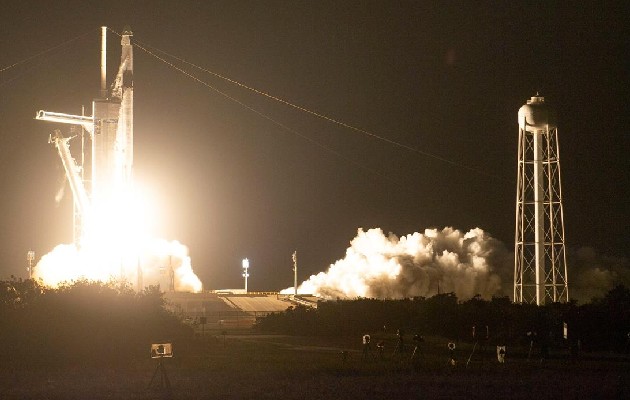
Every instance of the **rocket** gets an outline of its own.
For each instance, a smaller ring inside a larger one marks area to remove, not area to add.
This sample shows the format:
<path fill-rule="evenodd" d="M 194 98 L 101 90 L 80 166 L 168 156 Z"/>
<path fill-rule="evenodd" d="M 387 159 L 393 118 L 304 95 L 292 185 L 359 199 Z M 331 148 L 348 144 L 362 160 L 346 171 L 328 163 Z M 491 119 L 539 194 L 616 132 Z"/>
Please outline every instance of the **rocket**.
<path fill-rule="evenodd" d="M 108 97 L 93 100 L 93 121 L 94 131 L 92 135 L 92 180 L 91 187 L 93 204 L 97 209 L 111 201 L 114 196 L 128 188 L 131 182 L 133 162 L 133 53 L 130 41 L 132 34 L 129 29 L 125 29 L 122 34 L 121 45 L 122 49 L 120 66 Z M 101 76 L 101 96 L 103 93 L 104 75 L 102 71 Z M 100 68 L 104 71 L 104 64 Z"/>
<path fill-rule="evenodd" d="M 133 51 L 131 43 L 132 32 L 127 26 L 121 34 L 121 59 L 118 71 L 109 91 L 106 87 L 106 27 L 101 27 L 101 85 L 100 98 L 93 99 L 92 108 L 92 116 L 80 116 L 39 110 L 35 119 L 81 126 L 89 135 L 91 142 L 91 177 L 88 190 L 87 180 L 83 177 L 84 165 L 77 165 L 74 159 L 70 157 L 67 142 L 72 138 L 65 138 L 59 134 L 50 137 L 58 150 L 69 182 L 75 182 L 71 186 L 75 207 L 75 217 L 79 220 L 74 224 L 81 226 L 75 233 L 75 244 L 80 240 L 88 214 L 107 209 L 109 204 L 120 199 L 131 187 L 133 163 Z"/>
<path fill-rule="evenodd" d="M 66 114 L 41 110 L 37 114 L 35 119 L 73 125 L 73 134 L 64 137 L 60 130 L 55 130 L 48 140 L 56 147 L 72 191 L 74 203 L 74 246 L 58 246 L 37 264 L 35 277 L 43 279 L 46 284 L 54 286 L 60 282 L 86 278 L 92 280 L 120 279 L 120 282 L 135 282 L 138 291 L 142 291 L 146 285 L 161 285 L 171 291 L 177 288 L 197 292 L 201 291 L 202 285 L 198 277 L 194 274 L 186 248 L 178 242 L 152 239 L 144 233 L 139 201 L 132 182 L 133 158 L 133 50 L 131 42 L 132 32 L 126 27 L 121 34 L 121 56 L 118 70 L 112 83 L 107 87 L 106 60 L 106 27 L 102 27 L 101 46 L 101 84 L 99 97 L 92 101 L 92 116 Z M 70 150 L 70 142 L 80 138 L 81 156 L 76 161 Z M 160 273 L 168 264 L 169 270 L 168 278 Z M 172 257 L 176 257 L 176 266 L 171 261 Z"/>

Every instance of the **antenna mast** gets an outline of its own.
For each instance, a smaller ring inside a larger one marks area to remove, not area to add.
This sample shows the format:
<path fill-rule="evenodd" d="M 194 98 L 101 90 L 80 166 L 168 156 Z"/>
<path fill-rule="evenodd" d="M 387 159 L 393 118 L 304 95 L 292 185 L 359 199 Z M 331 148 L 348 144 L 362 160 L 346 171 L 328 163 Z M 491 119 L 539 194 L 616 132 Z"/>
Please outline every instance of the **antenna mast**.
<path fill-rule="evenodd" d="M 101 75 L 100 96 L 103 100 L 107 97 L 106 78 L 106 33 L 107 27 L 102 25 L 101 30 Z"/>
<path fill-rule="evenodd" d="M 296 297 L 298 293 L 297 288 L 297 251 L 296 249 L 292 255 L 293 266 L 294 276 L 294 294 Z"/>

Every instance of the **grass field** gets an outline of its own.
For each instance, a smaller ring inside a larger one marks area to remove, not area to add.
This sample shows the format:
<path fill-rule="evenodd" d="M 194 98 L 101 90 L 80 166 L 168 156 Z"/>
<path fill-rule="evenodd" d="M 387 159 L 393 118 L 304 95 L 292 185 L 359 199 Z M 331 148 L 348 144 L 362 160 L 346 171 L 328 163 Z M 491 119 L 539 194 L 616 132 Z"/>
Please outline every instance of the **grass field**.
<path fill-rule="evenodd" d="M 149 358 L 149 345 L 146 358 L 123 363 L 106 365 L 68 365 L 61 367 L 34 365 L 16 367 L 4 364 L 0 365 L 0 399 L 261 399 L 473 399 L 567 399 L 630 398 L 630 361 L 626 358 L 605 354 L 584 354 L 572 361 L 564 351 L 556 349 L 543 363 L 537 357 L 527 360 L 527 348 L 508 349 L 506 364 L 496 362 L 495 348 L 487 348 L 484 354 L 476 353 L 466 367 L 472 346 L 463 344 L 456 349 L 457 364 L 453 367 L 448 364 L 449 356 L 445 339 L 429 338 L 422 345 L 422 355 L 418 360 L 409 361 L 414 344 L 407 342 L 406 354 L 394 357 L 395 337 L 384 337 L 386 345 L 382 360 L 373 349 L 373 356 L 363 360 L 361 338 L 310 338 L 242 333 L 223 336 L 210 334 L 187 343 L 174 343 L 174 357 L 163 361 L 171 386 L 171 391 L 159 388 L 157 377 L 152 388 L 148 387 L 158 362 Z M 342 351 L 348 351 L 345 361 Z"/>

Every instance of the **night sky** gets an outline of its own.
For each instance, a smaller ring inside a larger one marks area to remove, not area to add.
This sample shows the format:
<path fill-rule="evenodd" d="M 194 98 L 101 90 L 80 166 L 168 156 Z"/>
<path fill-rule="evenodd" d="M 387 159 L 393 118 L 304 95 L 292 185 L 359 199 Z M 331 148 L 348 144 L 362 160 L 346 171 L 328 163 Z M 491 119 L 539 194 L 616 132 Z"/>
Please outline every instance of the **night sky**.
<path fill-rule="evenodd" d="M 48 134 L 58 127 L 68 133 L 68 126 L 33 120 L 37 109 L 80 114 L 82 104 L 89 110 L 99 90 L 100 25 L 118 32 L 130 24 L 136 41 L 372 134 L 353 131 L 273 101 L 183 64 L 176 65 L 262 114 L 266 119 L 177 71 L 136 47 L 134 51 L 135 151 L 134 175 L 154 194 L 161 213 L 157 234 L 167 239 L 177 239 L 189 247 L 194 270 L 207 288 L 242 287 L 241 258 L 250 258 L 251 290 L 278 290 L 292 285 L 291 253 L 298 250 L 300 282 L 342 257 L 359 228 L 378 228 L 401 235 L 447 226 L 464 230 L 480 227 L 513 249 L 518 124 L 517 110 L 538 91 L 558 112 L 566 239 L 570 252 L 587 245 L 603 255 L 630 256 L 629 170 L 630 33 L 627 2 L 327 1 L 86 1 L 44 2 L 0 0 L 0 201 L 0 278 L 26 275 L 26 252 L 33 248 L 39 258 L 59 243 L 71 243 L 71 194 L 68 188 L 60 206 L 53 200 L 65 173 L 54 147 L 47 143 Z M 108 34 L 108 73 L 110 83 L 120 60 L 119 37 Z"/>

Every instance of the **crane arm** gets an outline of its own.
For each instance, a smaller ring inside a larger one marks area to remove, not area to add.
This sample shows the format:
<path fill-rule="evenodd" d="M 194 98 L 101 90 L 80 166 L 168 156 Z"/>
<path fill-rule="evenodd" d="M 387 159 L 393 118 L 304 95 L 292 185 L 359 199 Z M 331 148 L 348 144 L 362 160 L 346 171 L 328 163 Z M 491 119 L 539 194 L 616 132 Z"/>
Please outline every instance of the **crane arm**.
<path fill-rule="evenodd" d="M 71 189 L 79 211 L 82 216 L 86 216 L 90 206 L 90 202 L 84 185 L 79 173 L 79 168 L 71 155 L 68 142 L 71 138 L 64 138 L 59 130 L 55 130 L 50 139 L 50 142 L 54 144 L 57 149 L 70 184 Z"/>
<path fill-rule="evenodd" d="M 61 113 L 52 112 L 41 110 L 37 112 L 35 119 L 40 120 L 62 123 L 80 125 L 84 127 L 90 134 L 94 134 L 94 122 L 93 117 L 89 116 L 80 116 Z"/>

